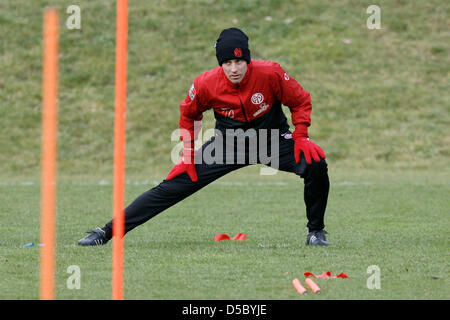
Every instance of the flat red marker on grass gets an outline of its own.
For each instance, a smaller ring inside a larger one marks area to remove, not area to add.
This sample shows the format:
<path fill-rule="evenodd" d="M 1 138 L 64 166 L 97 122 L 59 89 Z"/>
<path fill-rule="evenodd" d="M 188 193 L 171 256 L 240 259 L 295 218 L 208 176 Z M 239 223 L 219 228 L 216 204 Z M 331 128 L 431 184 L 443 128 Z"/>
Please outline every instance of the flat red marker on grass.
<path fill-rule="evenodd" d="M 230 240 L 230 237 L 226 234 L 218 234 L 214 236 L 214 239 L 215 241 Z"/>
<path fill-rule="evenodd" d="M 246 234 L 242 233 L 237 233 L 235 237 L 232 238 L 232 240 L 235 240 L 242 241 L 246 240 Z"/>
<path fill-rule="evenodd" d="M 216 241 L 231 240 L 242 241 L 246 240 L 246 234 L 244 233 L 237 233 L 235 237 L 231 238 L 226 234 L 218 234 L 214 236 L 214 240 Z"/>

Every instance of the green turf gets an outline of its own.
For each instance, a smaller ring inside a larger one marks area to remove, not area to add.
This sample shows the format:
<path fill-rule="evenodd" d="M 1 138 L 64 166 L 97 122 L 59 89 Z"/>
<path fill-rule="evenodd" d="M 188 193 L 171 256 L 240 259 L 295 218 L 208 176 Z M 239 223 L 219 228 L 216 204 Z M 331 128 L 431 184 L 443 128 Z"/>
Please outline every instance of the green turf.
<path fill-rule="evenodd" d="M 375 172 L 364 172 L 364 178 L 349 173 L 342 177 L 337 171 L 331 177 L 331 189 L 326 221 L 331 247 L 306 247 L 304 243 L 306 232 L 302 180 L 284 172 L 273 176 L 258 177 L 256 168 L 246 168 L 220 180 L 166 211 L 128 234 L 125 239 L 125 299 L 416 299 L 450 299 L 448 274 L 449 176 L 418 172 L 399 172 L 382 176 Z M 112 242 L 100 247 L 80 247 L 75 244 L 87 229 L 102 225 L 111 218 L 112 181 L 97 179 L 75 179 L 61 178 L 58 187 L 58 221 L 56 287 L 57 299 L 111 299 Z M 39 182 L 10 180 L 1 184 L 0 200 L 2 204 L 0 234 L 0 299 L 38 299 L 39 247 L 21 248 L 25 243 L 39 243 Z M 302 296 L 297 294 L 290 282 L 295 278 L 304 279 L 303 272 L 321 273 L 329 270 L 336 275 L 344 271 L 350 279 L 317 279 L 323 294 Z M 126 190 L 127 203 L 152 186 L 156 181 L 129 178 Z M 374 264 L 380 268 L 381 289 L 367 289 L 367 268 Z M 81 289 L 69 289 L 66 283 L 70 275 L 66 269 L 72 265 L 79 266 L 81 273 Z M 214 234 L 226 233 L 232 236 L 239 232 L 247 234 L 247 240 L 242 242 L 231 241 L 213 242 Z"/>

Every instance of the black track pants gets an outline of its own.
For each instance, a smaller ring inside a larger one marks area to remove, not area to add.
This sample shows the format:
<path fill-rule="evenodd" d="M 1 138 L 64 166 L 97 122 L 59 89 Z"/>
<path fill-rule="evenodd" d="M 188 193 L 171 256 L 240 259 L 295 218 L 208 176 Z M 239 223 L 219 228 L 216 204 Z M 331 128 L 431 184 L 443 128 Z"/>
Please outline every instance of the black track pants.
<path fill-rule="evenodd" d="M 226 174 L 249 165 L 248 161 L 240 164 L 236 161 L 231 164 L 215 164 L 208 164 L 203 161 L 195 165 L 198 177 L 198 182 L 192 182 L 186 172 L 170 180 L 164 180 L 157 186 L 143 193 L 130 204 L 125 210 L 125 233 L 144 223 L 161 212 L 181 201 Z M 288 139 L 280 136 L 279 141 L 279 158 L 278 170 L 295 173 L 304 179 L 304 198 L 308 223 L 307 224 L 309 231 L 316 230 L 320 230 L 324 228 L 324 216 L 327 203 L 329 188 L 329 181 L 326 161 L 322 158 L 320 162 L 314 162 L 310 165 L 308 165 L 302 153 L 301 162 L 297 164 L 294 157 L 294 143 L 292 139 Z M 105 225 L 106 235 L 108 238 L 112 238 L 112 220 Z M 215 141 L 214 137 L 202 146 L 202 151 Z"/>

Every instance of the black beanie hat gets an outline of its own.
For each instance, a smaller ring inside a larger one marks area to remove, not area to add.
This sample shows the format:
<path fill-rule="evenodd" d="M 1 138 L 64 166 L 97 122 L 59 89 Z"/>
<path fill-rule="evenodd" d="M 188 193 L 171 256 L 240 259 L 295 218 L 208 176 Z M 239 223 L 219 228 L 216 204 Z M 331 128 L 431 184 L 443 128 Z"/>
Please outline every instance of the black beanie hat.
<path fill-rule="evenodd" d="M 220 34 L 215 44 L 216 52 L 216 57 L 220 66 L 225 61 L 233 59 L 244 59 L 248 63 L 250 63 L 250 51 L 248 47 L 248 42 L 249 38 L 247 36 L 244 32 L 237 28 L 229 28 L 223 30 Z"/>

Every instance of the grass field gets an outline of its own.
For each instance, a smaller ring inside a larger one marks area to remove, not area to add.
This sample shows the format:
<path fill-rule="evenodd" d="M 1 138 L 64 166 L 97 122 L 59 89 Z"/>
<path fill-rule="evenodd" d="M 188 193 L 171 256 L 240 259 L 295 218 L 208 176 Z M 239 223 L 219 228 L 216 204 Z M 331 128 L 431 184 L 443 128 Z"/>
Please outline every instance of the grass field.
<path fill-rule="evenodd" d="M 310 137 L 326 151 L 332 185 L 325 224 L 332 247 L 311 249 L 304 245 L 306 233 L 302 181 L 291 175 L 259 176 L 257 168 L 247 168 L 225 177 L 127 235 L 125 243 L 125 299 L 449 299 L 449 250 L 450 166 L 449 26 L 450 4 L 439 0 L 426 1 L 380 0 L 375 3 L 356 0 L 335 1 L 315 0 L 304 1 L 260 0 L 226 1 L 130 0 L 127 120 L 126 203 L 164 179 L 173 165 L 169 155 L 176 143 L 169 138 L 178 125 L 179 107 L 196 75 L 217 65 L 213 44 L 221 30 L 235 25 L 249 34 L 252 58 L 277 61 L 312 94 L 313 111 Z M 102 225 L 112 217 L 112 184 L 114 101 L 115 1 L 1 0 L 0 5 L 0 205 L 0 299 L 37 299 L 39 295 L 39 247 L 22 248 L 27 242 L 39 243 L 41 131 L 42 15 L 45 6 L 54 6 L 61 12 L 58 161 L 57 299 L 111 299 L 111 243 L 98 248 L 79 248 L 76 243 L 86 230 Z M 323 295 L 298 296 L 290 281 L 306 272 L 348 273 L 349 279 L 317 279 Z M 81 30 L 66 29 L 66 8 L 74 3 L 81 7 Z M 366 8 L 373 3 L 381 7 L 381 30 L 368 30 Z M 81 269 L 81 289 L 67 288 L 67 267 L 74 265 Z M 381 273 L 381 289 L 367 289 L 368 266 L 378 265 Z M 235 234 L 239 232 L 248 234 L 246 242 L 213 242 L 215 233 Z M 204 130 L 214 127 L 212 112 L 204 115 Z"/>
<path fill-rule="evenodd" d="M 331 176 L 332 184 L 326 222 L 331 247 L 310 248 L 304 245 L 306 232 L 301 180 L 284 173 L 268 177 L 258 177 L 256 169 L 246 168 L 216 182 L 128 234 L 125 239 L 125 299 L 275 299 L 449 299 L 448 259 L 449 191 L 448 177 L 426 172 L 392 173 L 381 176 L 376 172 L 349 173 L 344 176 Z M 90 179 L 61 179 L 58 190 L 57 299 L 111 299 L 111 243 L 101 247 L 87 248 L 77 246 L 76 242 L 87 229 L 105 224 L 111 217 L 111 181 Z M 39 247 L 22 248 L 23 243 L 39 243 L 39 181 L 11 181 L 0 186 L 0 201 L 2 205 L 0 235 L 1 262 L 0 299 L 38 299 L 39 259 Z M 303 279 L 303 273 L 308 271 L 318 274 L 329 270 L 336 275 L 344 271 L 350 279 L 317 279 L 322 295 L 299 296 L 290 282 L 295 278 Z M 155 184 L 156 180 L 130 179 L 127 185 L 127 203 Z M 380 267 L 381 289 L 367 289 L 367 269 L 372 264 Z M 81 274 L 81 289 L 68 289 L 66 282 L 70 275 L 66 269 L 72 265 L 79 266 Z M 214 234 L 226 233 L 233 237 L 237 232 L 247 233 L 247 240 L 242 242 L 229 241 L 213 242 Z"/>

